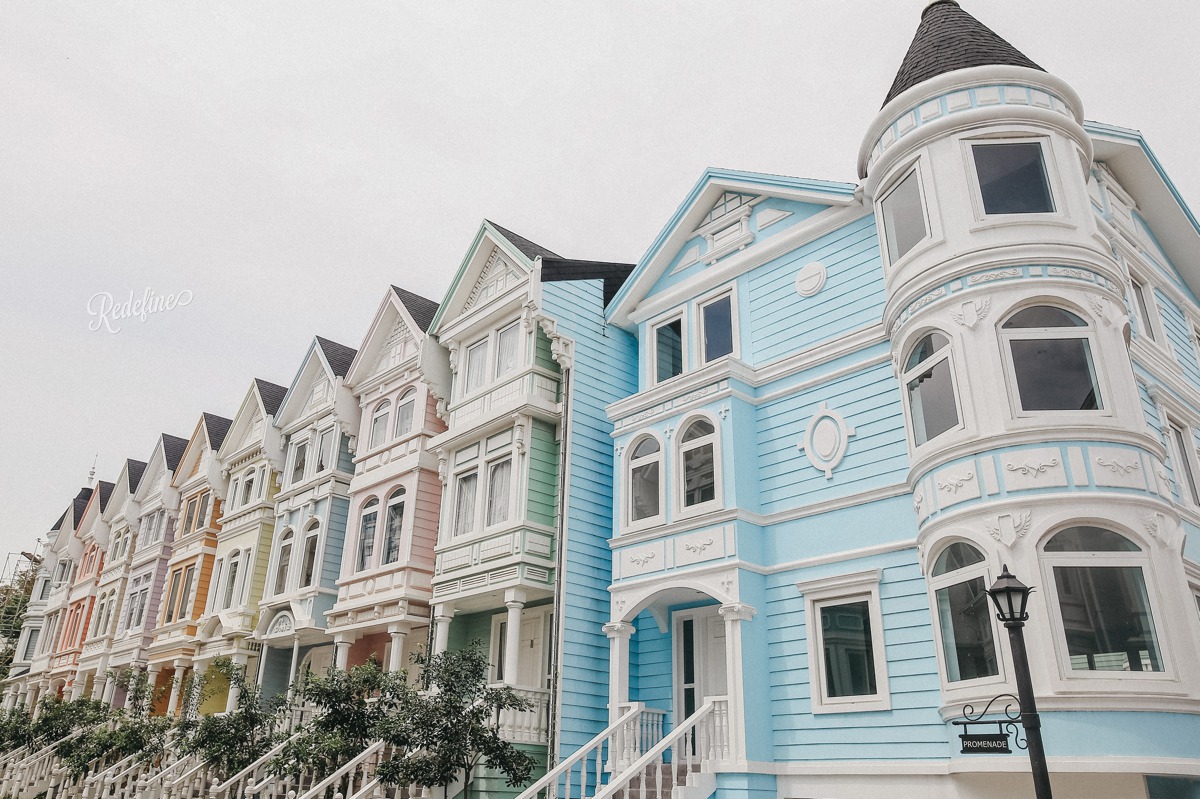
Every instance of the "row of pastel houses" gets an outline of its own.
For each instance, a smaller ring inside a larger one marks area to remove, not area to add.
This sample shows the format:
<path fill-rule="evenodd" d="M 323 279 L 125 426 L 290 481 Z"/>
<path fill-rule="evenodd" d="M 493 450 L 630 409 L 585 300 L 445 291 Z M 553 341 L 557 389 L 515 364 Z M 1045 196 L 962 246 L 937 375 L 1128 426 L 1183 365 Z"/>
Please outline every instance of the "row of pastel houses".
<path fill-rule="evenodd" d="M 950 1 L 928 5 L 896 79 L 862 143 L 857 184 L 708 169 L 636 265 L 566 258 L 486 220 L 439 303 L 389 286 L 357 349 L 316 336 L 288 387 L 252 379 L 232 419 L 202 412 L 189 436 L 162 435 L 114 478 L 83 489 L 53 525 L 3 701 L 32 708 L 46 695 L 126 701 L 115 673 L 143 669 L 162 693 L 153 713 L 180 714 L 183 679 L 227 655 L 270 693 L 281 693 L 305 669 L 347 668 L 373 658 L 397 670 L 419 646 L 437 652 L 484 642 L 494 683 L 515 687 L 533 708 L 501 719 L 502 734 L 536 756 L 548 775 L 529 790 L 603 798 L 665 779 L 679 799 L 905 795 L 993 797 L 1017 795 L 1029 782 L 1025 757 L 962 752 L 954 719 L 1015 688 L 1012 652 L 984 592 L 1005 565 L 1033 585 L 1027 644 L 1054 784 L 1061 796 L 1176 797 L 1200 792 L 1200 251 L 1200 227 L 1138 132 L 1084 121 L 1078 94 Z M 237 698 L 219 684 L 199 712 L 224 712 Z"/>

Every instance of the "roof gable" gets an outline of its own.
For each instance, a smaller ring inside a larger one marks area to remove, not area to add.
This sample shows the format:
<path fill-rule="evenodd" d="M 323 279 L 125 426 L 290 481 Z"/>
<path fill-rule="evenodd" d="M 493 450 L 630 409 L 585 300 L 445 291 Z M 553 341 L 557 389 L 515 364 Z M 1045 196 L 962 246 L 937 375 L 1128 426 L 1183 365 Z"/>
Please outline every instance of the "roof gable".
<path fill-rule="evenodd" d="M 352 387 L 361 386 L 372 377 L 417 354 L 430 322 L 437 309 L 437 304 L 410 292 L 391 286 L 381 301 L 363 342 L 346 377 L 346 385 Z M 414 317 L 411 308 L 416 308 L 420 319 Z"/>
<path fill-rule="evenodd" d="M 136 491 L 142 477 L 147 464 L 143 462 L 132 459 L 127 459 L 125 467 L 126 483 L 126 490 L 131 494 Z"/>
<path fill-rule="evenodd" d="M 260 379 L 254 379 L 247 390 L 239 407 L 217 452 L 218 459 L 226 463 L 236 454 L 255 444 L 263 443 L 265 430 L 269 424 L 268 419 L 273 418 L 287 389 Z"/>
<path fill-rule="evenodd" d="M 856 205 L 856 185 L 782 176 L 710 168 L 704 172 L 608 306 L 608 316 L 615 324 L 631 325 L 629 315 L 643 299 L 668 287 L 696 280 L 710 267 L 787 230 L 796 228 L 833 209 Z"/>
<path fill-rule="evenodd" d="M 287 392 L 287 388 L 261 379 L 255 378 L 254 383 L 264 411 L 268 415 L 275 416 Z"/>
<path fill-rule="evenodd" d="M 208 413 L 203 413 L 198 421 L 182 457 L 174 473 L 173 484 L 179 487 L 199 472 L 204 461 L 204 456 L 207 451 L 215 451 L 210 434 L 210 417 L 215 419 L 223 437 L 231 421 Z"/>
<path fill-rule="evenodd" d="M 314 338 L 275 416 L 275 425 L 282 428 L 305 415 L 312 409 L 328 400 L 333 399 L 335 388 L 346 374 L 356 355 L 356 350 L 318 336 Z M 329 353 L 338 360 L 340 372 L 334 369 L 329 362 Z"/>

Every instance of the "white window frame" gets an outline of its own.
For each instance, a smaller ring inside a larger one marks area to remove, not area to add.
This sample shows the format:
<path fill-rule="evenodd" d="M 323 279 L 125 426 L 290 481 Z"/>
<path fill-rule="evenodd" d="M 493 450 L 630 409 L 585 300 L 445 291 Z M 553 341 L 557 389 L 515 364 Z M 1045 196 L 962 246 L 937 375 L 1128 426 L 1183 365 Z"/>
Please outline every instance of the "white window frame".
<path fill-rule="evenodd" d="M 879 589 L 882 570 L 876 569 L 797 583 L 796 587 L 804 598 L 812 714 L 817 714 L 890 710 L 890 692 Z M 844 604 L 866 600 L 870 619 L 876 687 L 876 694 L 847 697 L 827 697 L 823 637 L 819 623 L 821 606 Z"/>
<path fill-rule="evenodd" d="M 1160 347 L 1166 347 L 1166 339 L 1164 335 L 1160 311 L 1153 282 L 1145 279 L 1139 274 L 1131 271 L 1129 275 L 1129 298 L 1132 314 L 1137 322 L 1137 331 L 1140 337 Z"/>
<path fill-rule="evenodd" d="M 666 521 L 667 493 L 667 447 L 661 437 L 655 432 L 646 430 L 634 434 L 624 453 L 622 497 L 622 507 L 621 523 L 627 533 L 661 525 Z M 658 514 L 634 521 L 632 516 L 633 510 L 633 488 L 632 483 L 633 469 L 656 461 L 658 468 Z M 643 440 L 653 440 L 658 446 L 657 452 L 642 456 L 635 460 L 632 453 Z"/>
<path fill-rule="evenodd" d="M 694 362 L 698 368 L 725 359 L 739 359 L 741 355 L 740 350 L 739 319 L 736 286 L 729 284 L 694 300 L 694 316 L 696 328 Z M 719 302 L 724 299 L 728 299 L 730 307 L 730 318 L 732 346 L 731 352 L 711 359 L 707 358 L 704 312 L 708 306 Z M 688 371 L 685 364 L 684 372 Z"/>
<path fill-rule="evenodd" d="M 452 481 L 453 489 L 448 504 L 450 539 L 456 541 L 487 535 L 518 525 L 522 516 L 522 509 L 518 500 L 518 488 L 524 484 L 523 476 L 519 469 L 525 461 L 516 457 L 515 429 L 510 428 L 456 450 Z M 489 499 L 491 467 L 502 460 L 512 461 L 508 490 L 508 518 L 491 525 L 487 525 L 487 511 Z M 472 523 L 465 529 L 459 532 L 457 519 L 459 486 L 461 480 L 472 473 L 476 475 L 475 494 Z M 465 451 L 475 447 L 474 455 L 462 455 Z"/>
<path fill-rule="evenodd" d="M 313 438 L 316 443 L 315 451 L 316 459 L 314 463 L 314 475 L 325 474 L 334 471 L 337 467 L 339 451 L 339 439 L 337 432 L 336 425 L 331 425 L 318 431 Z M 323 445 L 326 435 L 329 435 L 329 450 L 327 454 L 328 463 L 321 469 L 321 458 L 325 455 Z M 385 438 L 388 433 L 385 429 Z"/>
<path fill-rule="evenodd" d="M 650 332 L 648 345 L 650 349 L 650 356 L 647 360 L 650 366 L 649 385 L 653 386 L 662 384 L 682 376 L 689 371 L 689 356 L 687 342 L 687 325 L 683 312 L 676 311 L 650 325 Z M 680 357 L 681 361 L 679 373 L 670 377 L 659 379 L 658 374 L 658 355 L 657 338 L 659 329 L 676 322 L 680 325 Z"/>
<path fill-rule="evenodd" d="M 724 508 L 723 496 L 722 428 L 718 420 L 707 413 L 695 413 L 688 416 L 679 424 L 672 449 L 673 461 L 672 506 L 676 519 L 690 518 Z M 711 443 L 713 452 L 714 488 L 714 498 L 691 506 L 685 504 L 686 484 L 685 451 L 701 447 Z M 701 420 L 709 423 L 714 428 L 712 433 L 698 439 L 685 443 L 683 439 L 686 432 L 694 423 Z"/>
<path fill-rule="evenodd" d="M 306 437 L 304 439 L 293 441 L 290 445 L 287 465 L 288 487 L 290 488 L 301 484 L 305 482 L 308 476 L 309 470 L 309 464 L 308 449 L 311 443 L 310 438 Z M 305 462 L 300 474 L 296 475 L 296 463 L 301 447 L 305 447 Z"/>
<path fill-rule="evenodd" d="M 392 403 L 389 398 L 377 403 L 370 416 L 368 431 L 368 451 L 376 449 L 385 445 L 390 441 L 389 428 L 391 421 L 391 411 Z M 375 434 L 379 423 L 382 425 L 378 428 L 380 435 L 377 441 Z"/>
<path fill-rule="evenodd" d="M 321 536 L 322 527 L 318 521 L 313 521 L 307 527 L 302 538 L 296 539 L 302 542 L 302 546 L 299 552 L 298 567 L 295 581 L 298 589 L 312 589 L 319 588 L 321 583 L 321 572 L 323 564 L 323 556 Z M 315 540 L 312 570 L 312 576 L 310 582 L 304 583 L 305 562 L 309 548 L 309 540 Z"/>
<path fill-rule="evenodd" d="M 357 532 L 356 537 L 357 545 L 352 554 L 354 567 L 354 573 L 362 573 L 374 568 L 377 558 L 378 550 L 377 545 L 383 505 L 377 496 L 371 495 L 363 504 L 358 513 L 357 520 Z M 375 524 L 371 534 L 371 551 L 364 556 L 363 545 L 365 541 L 363 528 L 366 516 L 373 513 L 375 517 Z"/>
<path fill-rule="evenodd" d="M 497 329 L 494 334 L 494 365 L 492 371 L 492 380 L 497 381 L 506 376 L 520 371 L 525 364 L 525 350 L 527 341 L 520 328 L 522 322 L 518 320 Z M 501 336 L 510 331 L 515 331 L 517 346 L 517 356 L 515 364 L 511 368 L 502 371 L 500 360 L 501 353 L 500 342 Z"/>
<path fill-rule="evenodd" d="M 960 383 L 957 376 L 954 355 L 955 341 L 953 337 L 938 328 L 928 328 L 912 336 L 906 349 L 902 351 L 904 358 L 901 362 L 901 368 L 906 366 L 914 348 L 928 335 L 939 334 L 947 339 L 947 344 L 924 360 L 903 371 L 900 376 L 900 389 L 902 393 L 907 435 L 911 450 L 915 452 L 946 435 L 964 430 L 966 425 L 963 412 L 964 404 L 960 396 Z M 949 368 L 952 392 L 955 404 L 955 410 L 958 421 L 956 425 L 920 443 L 917 442 L 914 417 L 908 387 L 909 383 L 920 375 L 936 367 L 943 360 L 947 360 Z"/>
<path fill-rule="evenodd" d="M 274 547 L 273 567 L 270 571 L 270 578 L 271 596 L 283 596 L 290 592 L 295 570 L 291 566 L 295 557 L 299 535 L 295 528 L 287 527 L 281 533 L 278 545 Z M 284 545 L 290 545 L 286 564 L 283 557 L 283 549 Z M 287 573 L 283 576 L 282 585 L 280 585 L 280 568 L 287 567 Z"/>
<path fill-rule="evenodd" d="M 1167 413 L 1166 420 L 1167 450 L 1171 460 L 1173 480 L 1179 491 L 1179 503 L 1185 507 L 1200 508 L 1200 469 L 1197 459 L 1196 442 L 1193 427 L 1179 420 L 1178 416 Z M 1187 477 L 1186 485 L 1180 478 L 1181 466 Z M 1177 432 L 1181 441 L 1174 440 Z"/>
<path fill-rule="evenodd" d="M 415 388 L 411 387 L 402 392 L 396 403 L 396 411 L 393 426 L 393 439 L 405 438 L 415 432 L 414 428 L 419 429 L 424 425 L 417 425 L 417 392 Z M 400 421 L 402 417 L 402 410 L 405 405 L 411 405 L 410 421 L 408 426 L 405 430 L 400 430 Z"/>
<path fill-rule="evenodd" d="M 407 487 L 403 485 L 392 486 L 388 493 L 386 500 L 381 502 L 382 509 L 377 532 L 379 544 L 377 562 L 381 567 L 386 566 L 393 567 L 404 562 L 402 545 L 405 538 L 405 532 L 408 522 L 409 513 L 408 492 Z M 386 561 L 386 546 L 388 542 L 388 522 L 391 508 L 398 504 L 402 506 L 399 528 L 396 535 L 398 553 L 394 561 Z"/>
<path fill-rule="evenodd" d="M 493 370 L 491 354 L 491 334 L 482 337 L 463 348 L 462 374 L 462 396 L 467 397 L 484 391 L 494 382 L 490 374 Z M 483 354 L 477 363 L 482 375 L 477 378 L 475 370 L 471 366 L 471 352 L 483 348 Z M 479 380 L 476 384 L 472 386 L 474 380 Z"/>
<path fill-rule="evenodd" d="M 934 637 L 943 691 L 953 691 L 971 689 L 977 686 L 1006 682 L 1005 664 L 1006 658 L 1000 641 L 1007 638 L 990 606 L 985 610 L 990 621 L 996 655 L 997 675 L 950 681 L 949 676 L 949 666 L 947 662 L 937 599 L 937 591 L 982 577 L 985 589 L 993 584 L 992 567 L 986 551 L 976 543 L 965 538 L 954 537 L 943 542 L 929 559 L 927 570 L 927 590 L 933 618 Z M 981 553 L 984 558 L 981 562 L 934 576 L 933 568 L 940 556 L 955 543 L 964 543 Z"/>
<path fill-rule="evenodd" d="M 888 270 L 893 268 L 927 249 L 934 239 L 933 220 L 929 212 L 931 205 L 926 188 L 927 181 L 922 160 L 917 160 L 899 171 L 896 177 L 892 179 L 886 191 L 880 194 L 879 198 L 875 203 L 877 228 L 879 232 L 881 256 Z M 911 176 L 915 176 L 925 230 L 925 236 L 913 244 L 909 250 L 894 260 L 891 256 L 888 235 L 892 228 L 888 225 L 884 215 L 884 202 Z"/>
<path fill-rule="evenodd" d="M 1147 542 L 1120 526 L 1108 523 L 1083 520 L 1060 524 L 1039 543 L 1037 552 L 1043 579 L 1044 591 L 1060 679 L 1067 683 L 1078 681 L 1097 684 L 1096 689 L 1109 688 L 1127 692 L 1133 686 L 1127 681 L 1176 681 L 1177 673 L 1173 663 L 1170 638 L 1173 627 L 1160 600 L 1157 580 Z M 1159 671 L 1076 670 L 1072 666 L 1061 609 L 1058 604 L 1059 591 L 1054 572 L 1054 566 L 1095 567 L 1140 567 L 1163 669 Z M 1075 526 L 1092 526 L 1104 529 L 1127 539 L 1138 547 L 1140 551 L 1045 552 L 1045 547 L 1057 534 Z"/>
<path fill-rule="evenodd" d="M 1031 221 L 1052 220 L 1066 220 L 1063 198 L 1065 194 L 1059 182 L 1060 171 L 1057 166 L 1051 141 L 1045 136 L 1030 135 L 1023 131 L 1009 135 L 999 134 L 962 138 L 963 158 L 967 172 L 975 219 L 978 227 L 1009 224 L 1027 224 Z M 1037 143 L 1040 147 L 1047 188 L 1053 210 L 1048 212 L 986 214 L 982 190 L 975 160 L 973 148 L 978 145 L 1020 144 Z"/>
<path fill-rule="evenodd" d="M 1098 355 L 1097 328 L 1093 319 L 1072 305 L 1060 302 L 1039 301 L 1012 307 L 999 321 L 996 328 L 1006 375 L 1006 388 L 1009 398 L 1010 409 L 1014 419 L 1043 419 L 1058 416 L 1086 413 L 1087 419 L 1112 417 L 1114 399 L 1105 371 L 1105 365 Z M 1014 340 L 1039 340 L 1043 339 L 1082 339 L 1087 342 L 1100 405 L 1097 409 L 1085 411 L 1068 409 L 1052 410 L 1026 410 L 1022 407 L 1015 365 L 1010 344 Z M 1005 324 L 1015 315 L 1027 309 L 1041 306 L 1060 309 L 1078 317 L 1087 323 L 1082 327 L 1032 328 L 1006 329 Z"/>

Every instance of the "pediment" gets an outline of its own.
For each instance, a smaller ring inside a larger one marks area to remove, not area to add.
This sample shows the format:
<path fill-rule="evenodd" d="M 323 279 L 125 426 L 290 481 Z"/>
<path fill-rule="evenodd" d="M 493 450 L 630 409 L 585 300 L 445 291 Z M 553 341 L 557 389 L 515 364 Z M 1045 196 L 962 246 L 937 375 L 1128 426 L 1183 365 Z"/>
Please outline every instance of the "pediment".
<path fill-rule="evenodd" d="M 370 373 L 373 376 L 384 372 L 396 366 L 408 357 L 414 352 L 415 342 L 414 336 L 406 323 L 398 315 L 387 336 L 382 342 Z"/>
<path fill-rule="evenodd" d="M 501 293 L 524 280 L 527 274 L 503 254 L 498 247 L 493 247 L 482 271 L 473 286 L 463 307 L 463 312 L 467 311 Z"/>

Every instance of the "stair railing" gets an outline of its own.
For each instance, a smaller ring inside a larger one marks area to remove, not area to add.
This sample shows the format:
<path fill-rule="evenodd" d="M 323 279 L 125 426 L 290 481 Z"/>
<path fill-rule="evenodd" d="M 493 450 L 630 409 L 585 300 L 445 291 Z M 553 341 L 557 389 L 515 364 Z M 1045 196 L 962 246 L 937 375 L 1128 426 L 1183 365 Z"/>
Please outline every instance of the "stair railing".
<path fill-rule="evenodd" d="M 274 778 L 267 770 L 270 761 L 281 753 L 285 747 L 302 733 L 297 731 L 284 741 L 278 744 L 240 771 L 222 782 L 214 782 L 209 791 L 209 799 L 233 799 L 256 794 L 262 791 L 266 783 Z"/>

